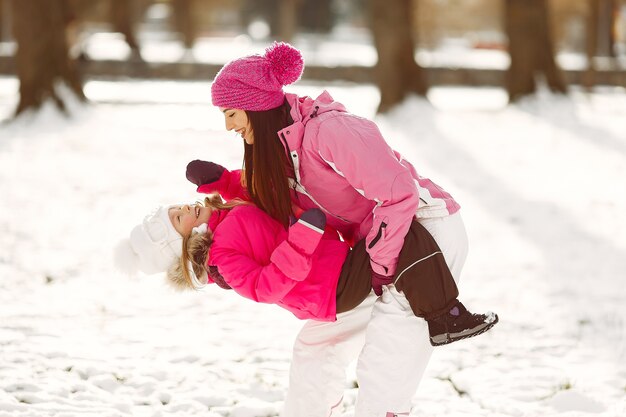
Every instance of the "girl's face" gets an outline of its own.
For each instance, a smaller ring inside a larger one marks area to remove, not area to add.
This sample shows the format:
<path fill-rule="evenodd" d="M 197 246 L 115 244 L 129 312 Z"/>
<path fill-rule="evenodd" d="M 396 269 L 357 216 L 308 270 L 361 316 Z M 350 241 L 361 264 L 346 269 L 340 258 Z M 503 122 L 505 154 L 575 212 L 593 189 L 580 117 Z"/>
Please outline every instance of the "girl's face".
<path fill-rule="evenodd" d="M 202 225 L 203 223 L 207 223 L 212 213 L 212 209 L 211 208 L 198 205 L 184 205 L 180 206 L 176 206 L 169 208 L 168 212 L 170 220 L 178 233 L 186 237 L 190 236 L 193 228 Z"/>
<path fill-rule="evenodd" d="M 226 130 L 230 131 L 235 130 L 245 141 L 248 145 L 252 145 L 254 142 L 254 138 L 250 122 L 246 113 L 244 110 L 219 107 L 220 111 L 224 114 Z"/>

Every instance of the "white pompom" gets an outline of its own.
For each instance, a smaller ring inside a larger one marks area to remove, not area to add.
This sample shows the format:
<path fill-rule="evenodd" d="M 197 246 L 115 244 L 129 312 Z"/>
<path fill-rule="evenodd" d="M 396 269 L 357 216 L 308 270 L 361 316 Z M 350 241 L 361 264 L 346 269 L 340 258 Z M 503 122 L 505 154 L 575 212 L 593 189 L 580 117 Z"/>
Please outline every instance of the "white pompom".
<path fill-rule="evenodd" d="M 192 229 L 192 235 L 195 234 L 206 234 L 208 230 L 208 224 L 206 223 L 202 223 L 201 225 L 197 226 Z"/>
<path fill-rule="evenodd" d="M 115 268 L 121 272 L 129 275 L 133 275 L 137 273 L 139 268 L 139 257 L 133 249 L 130 243 L 130 239 L 123 239 L 115 246 L 113 256 Z"/>

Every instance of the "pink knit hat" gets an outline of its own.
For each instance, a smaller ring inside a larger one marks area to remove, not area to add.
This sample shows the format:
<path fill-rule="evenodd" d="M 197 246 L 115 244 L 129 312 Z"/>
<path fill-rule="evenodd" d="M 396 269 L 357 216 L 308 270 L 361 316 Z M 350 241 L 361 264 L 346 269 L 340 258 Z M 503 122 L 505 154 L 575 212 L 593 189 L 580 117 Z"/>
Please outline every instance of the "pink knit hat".
<path fill-rule="evenodd" d="M 304 62 L 300 51 L 287 43 L 275 42 L 266 49 L 264 55 L 252 55 L 237 59 L 228 63 L 219 71 L 211 87 L 212 101 L 214 106 L 255 111 L 269 110 L 281 106 L 284 100 L 283 86 L 293 83 L 299 79 L 303 71 Z"/>

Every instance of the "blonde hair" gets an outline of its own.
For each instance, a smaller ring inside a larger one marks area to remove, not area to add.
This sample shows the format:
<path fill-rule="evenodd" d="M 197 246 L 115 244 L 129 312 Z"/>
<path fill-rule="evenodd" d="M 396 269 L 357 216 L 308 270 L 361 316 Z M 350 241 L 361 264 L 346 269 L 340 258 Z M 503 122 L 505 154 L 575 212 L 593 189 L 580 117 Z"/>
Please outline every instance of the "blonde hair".
<path fill-rule="evenodd" d="M 213 234 L 211 230 L 206 233 L 196 233 L 189 236 L 183 236 L 182 243 L 182 254 L 178 261 L 171 265 L 167 272 L 168 282 L 175 288 L 179 290 L 195 289 L 189 266 L 193 269 L 193 274 L 200 279 L 207 274 L 206 265 L 209 249 L 213 241 Z M 195 204 L 205 207 L 208 207 L 214 210 L 229 210 L 236 206 L 249 204 L 251 203 L 238 199 L 234 199 L 225 203 L 219 194 L 209 194 L 203 201 L 199 201 Z"/>

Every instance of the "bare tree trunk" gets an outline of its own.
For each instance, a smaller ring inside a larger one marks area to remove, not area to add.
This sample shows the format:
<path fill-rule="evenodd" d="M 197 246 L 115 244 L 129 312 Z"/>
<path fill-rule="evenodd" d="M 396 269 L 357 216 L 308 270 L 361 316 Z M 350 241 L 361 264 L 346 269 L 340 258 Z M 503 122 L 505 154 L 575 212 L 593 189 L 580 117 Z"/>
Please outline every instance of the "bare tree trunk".
<path fill-rule="evenodd" d="M 0 0 L 0 41 L 1 43 L 4 39 L 4 29 L 5 31 L 4 24 L 4 18 L 5 14 L 4 11 L 5 3 L 4 5 L 4 0 Z"/>
<path fill-rule="evenodd" d="M 610 57 L 615 57 L 615 50 L 614 46 L 615 42 L 615 35 L 614 31 L 615 21 L 617 17 L 615 0 L 595 0 L 597 17 L 597 35 L 596 52 L 595 56 Z"/>
<path fill-rule="evenodd" d="M 81 82 L 73 61 L 69 58 L 65 28 L 72 15 L 67 7 L 65 0 L 13 0 L 11 7 L 13 19 L 13 32 L 18 45 L 16 56 L 16 64 L 18 77 L 20 81 L 20 101 L 15 113 L 17 115 L 28 109 L 40 107 L 50 97 L 62 111 L 66 112 L 66 106 L 56 89 L 57 85 L 63 83 L 81 100 L 85 100 Z"/>
<path fill-rule="evenodd" d="M 506 84 L 510 102 L 514 102 L 524 96 L 536 93 L 536 77 L 543 75 L 549 88 L 553 91 L 565 94 L 566 88 L 561 71 L 557 66 L 554 57 L 554 47 L 550 29 L 547 5 L 544 0 L 506 0 L 505 15 L 505 27 L 509 42 L 509 52 L 511 60 L 511 64 L 507 74 Z"/>
<path fill-rule="evenodd" d="M 175 31 L 181 34 L 184 45 L 186 49 L 191 49 L 195 41 L 196 33 L 193 11 L 193 0 L 172 0 L 173 14 L 173 22 Z"/>
<path fill-rule="evenodd" d="M 587 68 L 584 75 L 583 84 L 585 88 L 590 89 L 595 85 L 595 78 L 596 68 L 594 59 L 597 51 L 598 35 L 598 20 L 599 4 L 600 0 L 588 0 L 588 5 L 589 7 L 588 12 L 586 34 L 586 46 Z"/>
<path fill-rule="evenodd" d="M 392 2 L 385 0 L 369 0 L 369 11 L 371 28 L 378 56 L 378 60 L 375 70 L 375 78 L 381 94 L 381 99 L 378 110 L 382 113 L 387 111 L 404 100 L 409 93 L 426 96 L 427 88 L 422 68 L 415 62 L 414 55 L 415 49 L 413 23 L 413 0 L 396 0 Z"/>
<path fill-rule="evenodd" d="M 115 31 L 124 35 L 126 43 L 127 43 L 131 50 L 131 58 L 141 60 L 140 47 L 136 37 L 134 28 L 136 23 L 136 18 L 133 7 L 133 0 L 110 0 L 110 14 L 111 22 Z"/>
<path fill-rule="evenodd" d="M 299 0 L 281 0 L 279 7 L 279 38 L 286 42 L 291 42 L 295 36 L 297 25 L 297 19 Z"/>
<path fill-rule="evenodd" d="M 331 31 L 334 24 L 333 0 L 316 0 L 314 1 L 301 1 L 298 8 L 298 25 L 301 30 L 310 31 L 316 33 L 328 33 Z"/>

